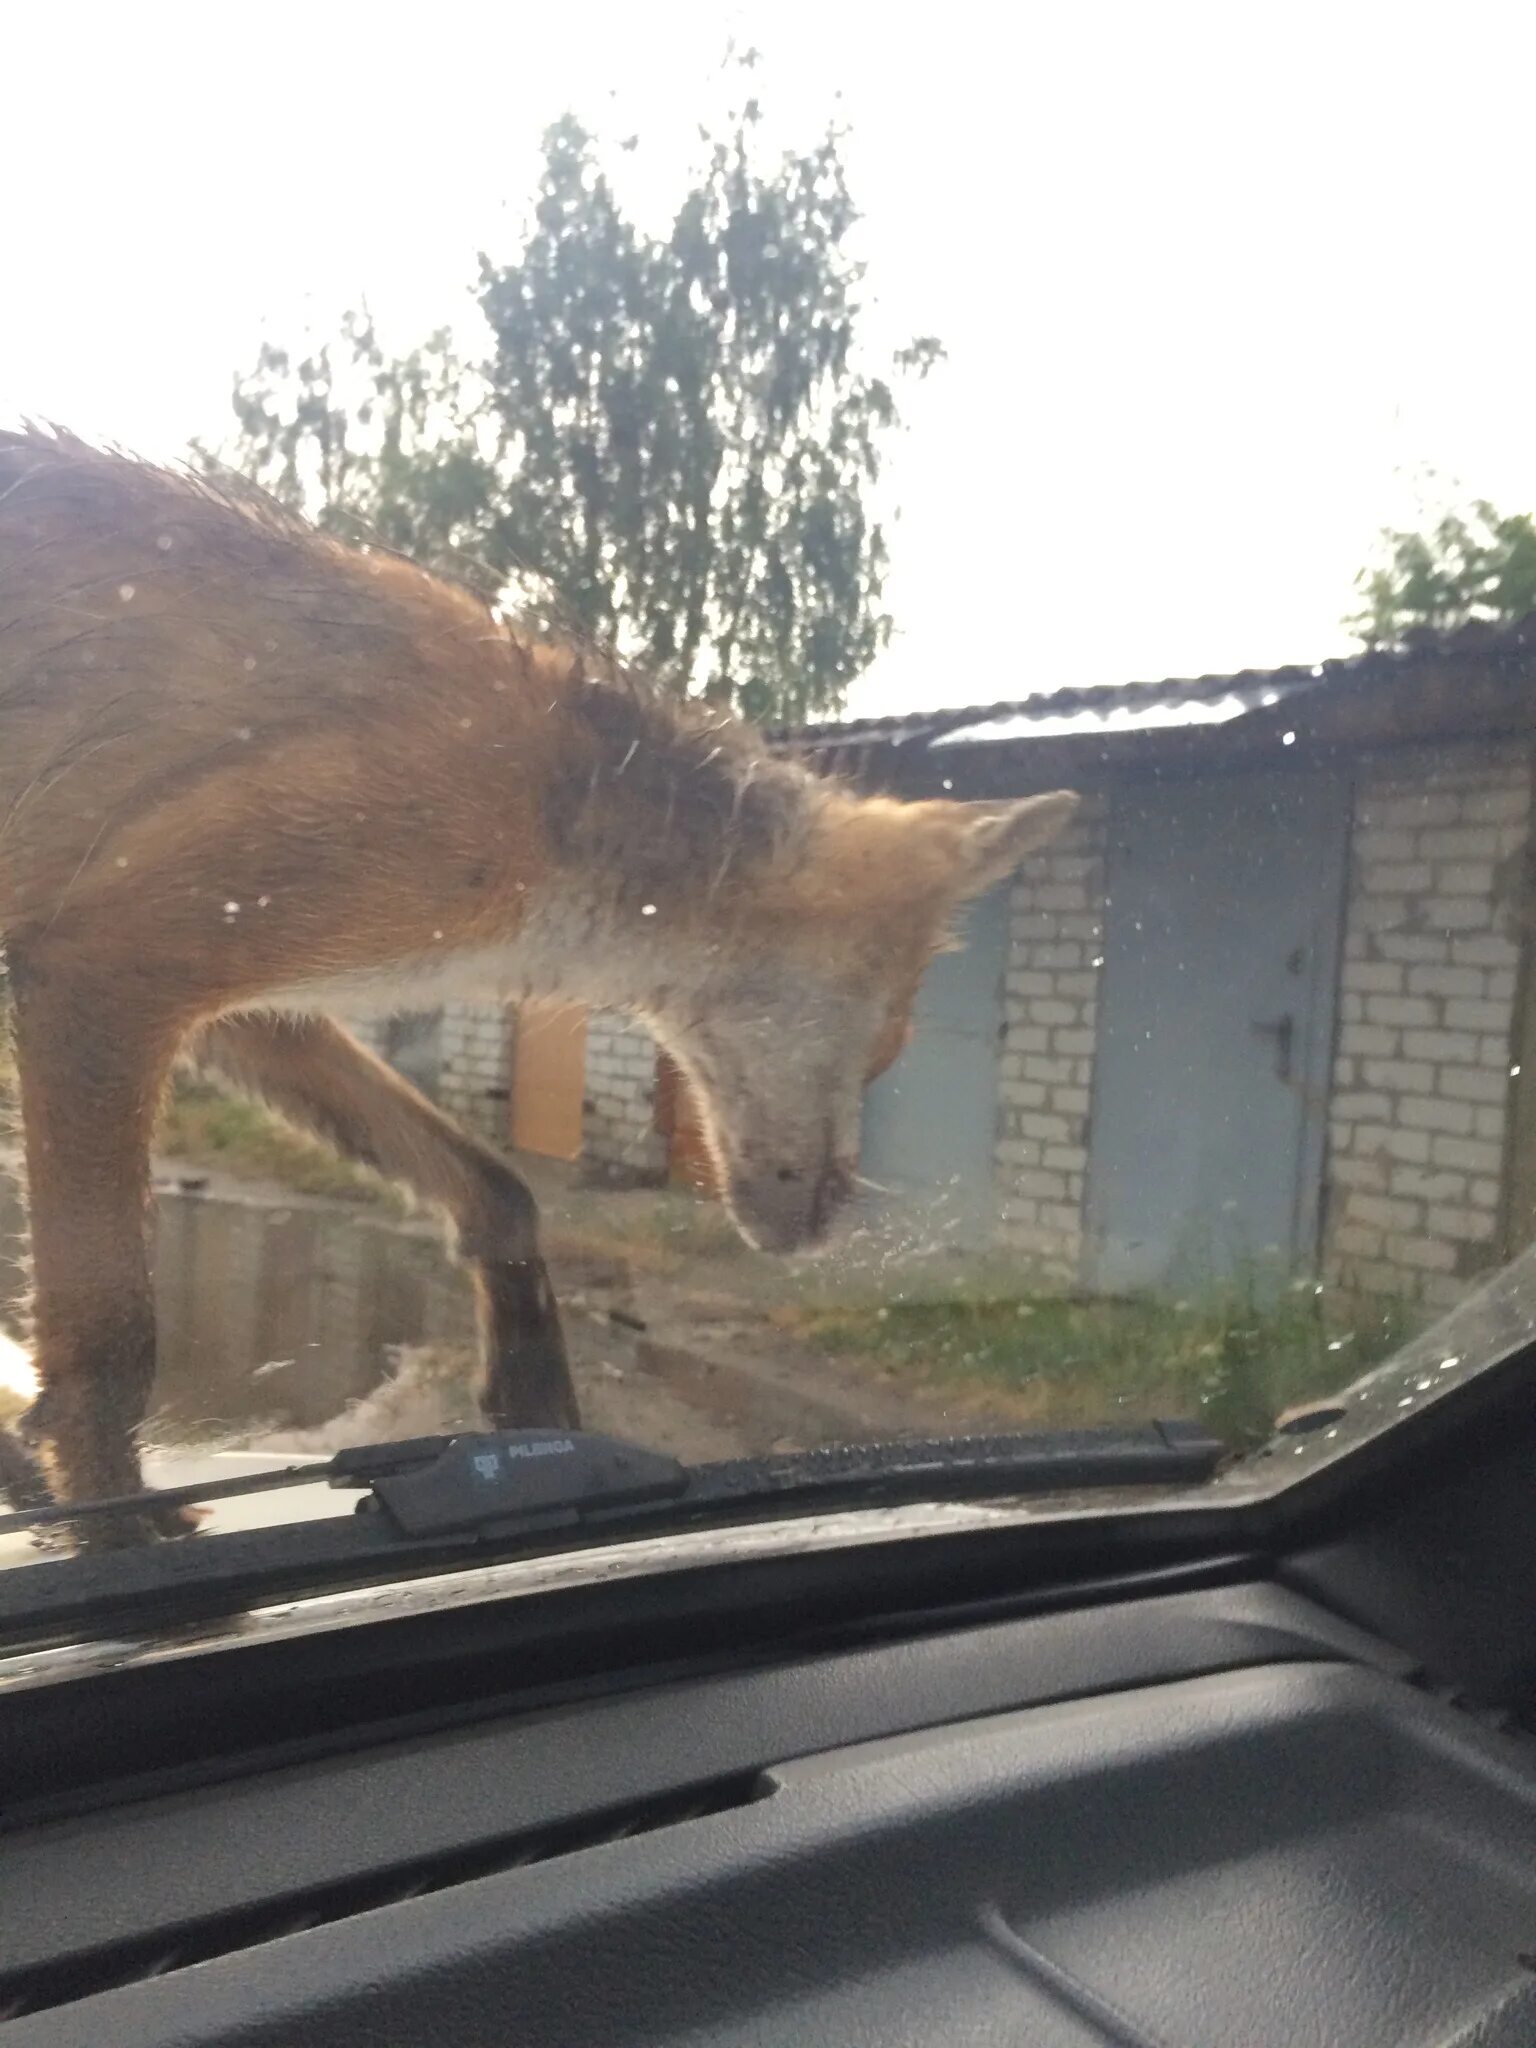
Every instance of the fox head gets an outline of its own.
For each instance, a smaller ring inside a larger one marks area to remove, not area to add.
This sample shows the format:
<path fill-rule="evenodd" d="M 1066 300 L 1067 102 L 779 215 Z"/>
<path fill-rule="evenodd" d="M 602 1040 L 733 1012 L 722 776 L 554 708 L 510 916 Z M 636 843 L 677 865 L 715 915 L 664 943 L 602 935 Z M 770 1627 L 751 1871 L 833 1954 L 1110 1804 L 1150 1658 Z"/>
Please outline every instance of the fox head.
<path fill-rule="evenodd" d="M 1003 804 L 911 803 L 837 795 L 817 809 L 794 859 L 733 898 L 731 913 L 714 926 L 675 986 L 663 989 L 648 1021 L 686 1076 L 699 1106 L 724 1200 L 742 1235 L 757 1248 L 784 1253 L 819 1243 L 855 1188 L 862 1091 L 902 1050 L 918 985 L 964 904 L 1007 877 L 1024 856 L 1053 839 L 1078 807 L 1075 795 L 1059 792 Z"/>

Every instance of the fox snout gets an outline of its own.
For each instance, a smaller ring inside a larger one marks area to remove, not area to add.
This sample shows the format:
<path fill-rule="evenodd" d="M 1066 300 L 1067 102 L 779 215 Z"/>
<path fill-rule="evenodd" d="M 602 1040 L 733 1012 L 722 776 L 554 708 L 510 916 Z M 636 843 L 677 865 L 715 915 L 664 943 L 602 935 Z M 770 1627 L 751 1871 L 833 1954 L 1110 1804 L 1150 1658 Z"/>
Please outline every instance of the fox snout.
<path fill-rule="evenodd" d="M 727 1192 L 728 1205 L 738 1229 L 753 1249 L 781 1254 L 812 1248 L 824 1242 L 832 1225 L 851 1197 L 855 1184 L 853 1170 L 841 1161 L 830 1159 L 808 1168 L 786 1163 L 754 1170 L 742 1170 L 732 1175 Z"/>

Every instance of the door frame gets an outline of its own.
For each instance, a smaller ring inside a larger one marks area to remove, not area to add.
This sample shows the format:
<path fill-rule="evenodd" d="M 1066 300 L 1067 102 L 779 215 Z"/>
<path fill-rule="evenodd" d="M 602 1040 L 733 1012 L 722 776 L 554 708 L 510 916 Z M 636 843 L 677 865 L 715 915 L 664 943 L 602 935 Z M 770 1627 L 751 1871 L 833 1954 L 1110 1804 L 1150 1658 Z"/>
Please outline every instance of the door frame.
<path fill-rule="evenodd" d="M 1526 844 L 1522 876 L 1518 883 L 1513 919 L 1520 949 L 1511 1040 L 1511 1063 L 1520 1070 L 1512 1078 L 1507 1104 L 1500 1243 L 1504 1259 L 1510 1259 L 1536 1240 L 1536 798 L 1533 794 L 1533 822 Z M 1536 788 L 1536 757 L 1532 757 L 1533 792 Z"/>

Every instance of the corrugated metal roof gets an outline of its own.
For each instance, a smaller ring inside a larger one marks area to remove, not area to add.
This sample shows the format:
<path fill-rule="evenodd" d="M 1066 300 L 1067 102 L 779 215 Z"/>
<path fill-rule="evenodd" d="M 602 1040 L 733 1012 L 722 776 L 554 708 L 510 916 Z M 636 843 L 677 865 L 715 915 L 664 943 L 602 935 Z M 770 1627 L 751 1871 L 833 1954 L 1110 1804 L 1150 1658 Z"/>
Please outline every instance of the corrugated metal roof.
<path fill-rule="evenodd" d="M 1448 633 L 1414 632 L 1401 649 L 1373 649 L 1318 664 L 1118 685 L 1070 687 L 987 704 L 856 720 L 818 723 L 774 735 L 805 750 L 998 743 L 1076 732 L 1092 733 L 1228 722 L 1255 710 L 1275 707 L 1306 692 L 1377 676 L 1430 659 L 1536 651 L 1536 612 L 1510 625 L 1475 622 Z"/>
<path fill-rule="evenodd" d="M 904 744 L 915 741 L 927 743 L 996 736 L 991 728 L 1023 726 L 1030 732 L 1063 720 L 1087 719 L 1098 725 L 1116 717 L 1143 719 L 1153 712 L 1192 711 L 1208 716 L 1212 708 L 1235 702 L 1238 711 L 1251 708 L 1266 697 L 1271 702 L 1317 682 L 1325 670 L 1290 668 L 1264 674 L 1176 679 L 1152 683 L 1072 687 L 979 705 L 858 720 L 820 723 L 800 728 L 792 737 L 808 745 Z"/>

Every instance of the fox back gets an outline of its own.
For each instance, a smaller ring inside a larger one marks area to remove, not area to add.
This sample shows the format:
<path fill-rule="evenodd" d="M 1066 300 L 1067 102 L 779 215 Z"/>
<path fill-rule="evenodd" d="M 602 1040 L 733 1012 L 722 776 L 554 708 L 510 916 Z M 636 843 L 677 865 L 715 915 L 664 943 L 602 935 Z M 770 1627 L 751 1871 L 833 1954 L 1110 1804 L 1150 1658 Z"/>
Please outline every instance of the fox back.
<path fill-rule="evenodd" d="M 772 753 L 752 730 L 710 708 L 678 702 L 569 647 L 532 640 L 467 591 L 381 550 L 343 545 L 251 490 L 148 466 L 54 433 L 0 434 L 0 929 L 13 953 L 91 978 L 125 1005 L 150 1006 L 184 1032 L 234 1010 L 419 1007 L 452 994 L 554 994 L 626 1009 L 647 1022 L 693 1084 L 728 1201 L 752 1241 L 782 1249 L 819 1237 L 851 1186 L 862 1084 L 898 1048 L 915 988 L 959 906 L 1061 828 L 1075 801 L 1063 792 L 991 807 L 866 799 Z"/>

